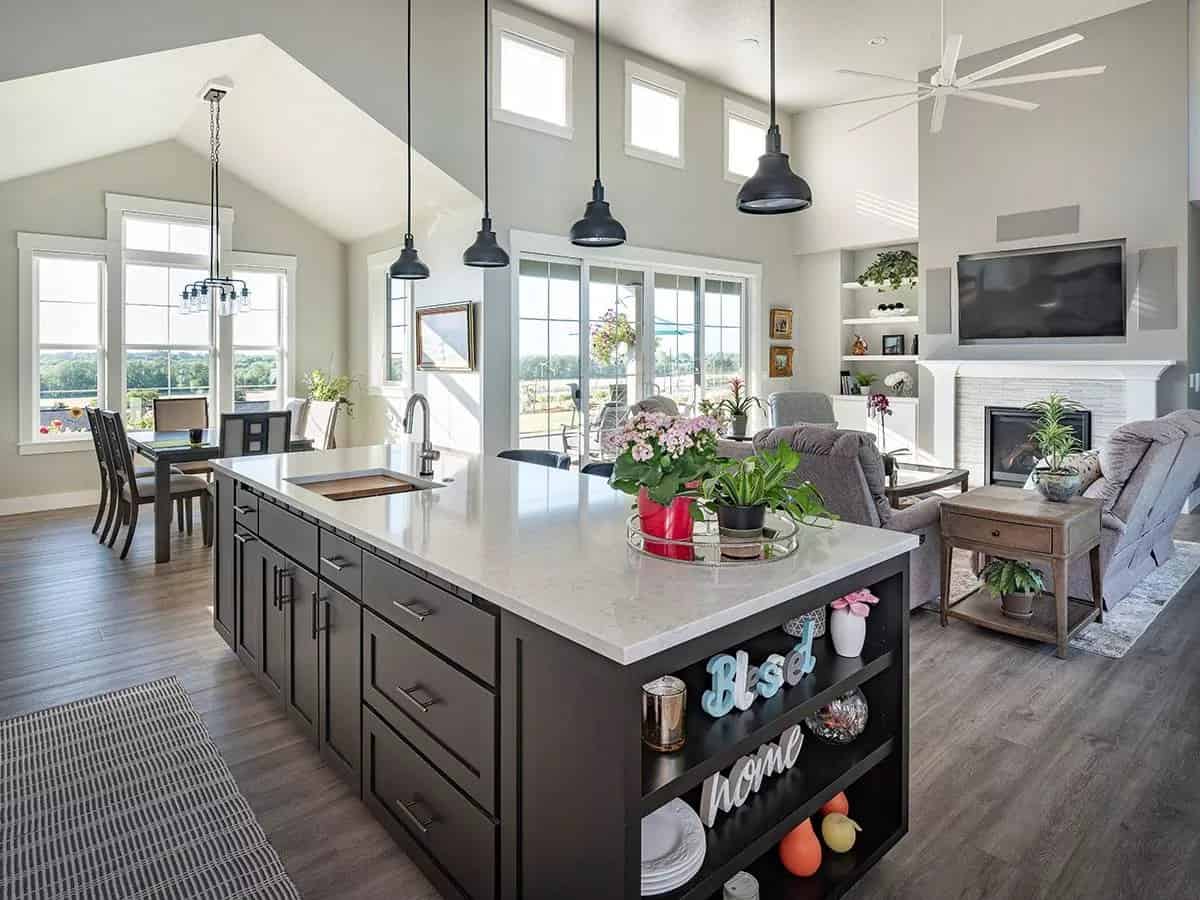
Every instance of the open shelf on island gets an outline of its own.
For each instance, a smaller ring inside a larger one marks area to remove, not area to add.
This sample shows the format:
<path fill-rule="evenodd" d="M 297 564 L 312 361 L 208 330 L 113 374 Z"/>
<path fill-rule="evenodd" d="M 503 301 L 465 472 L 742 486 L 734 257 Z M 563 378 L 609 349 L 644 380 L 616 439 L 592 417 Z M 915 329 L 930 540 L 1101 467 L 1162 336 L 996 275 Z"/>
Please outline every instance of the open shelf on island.
<path fill-rule="evenodd" d="M 642 810 L 646 814 L 702 783 L 706 777 L 733 764 L 740 756 L 748 754 L 832 700 L 886 670 L 893 663 L 894 653 L 880 644 L 868 644 L 859 658 L 845 658 L 835 654 L 830 637 L 826 636 L 813 641 L 816 668 L 793 687 L 784 686 L 769 700 L 758 699 L 747 711 L 736 710 L 716 720 L 702 710 L 699 699 L 711 680 L 701 663 L 677 673 L 687 684 L 689 695 L 686 743 L 683 749 L 667 755 L 642 747 Z M 752 665 L 760 664 L 771 652 L 785 654 L 798 642 L 778 629 L 747 642 L 739 648 L 747 651 Z"/>

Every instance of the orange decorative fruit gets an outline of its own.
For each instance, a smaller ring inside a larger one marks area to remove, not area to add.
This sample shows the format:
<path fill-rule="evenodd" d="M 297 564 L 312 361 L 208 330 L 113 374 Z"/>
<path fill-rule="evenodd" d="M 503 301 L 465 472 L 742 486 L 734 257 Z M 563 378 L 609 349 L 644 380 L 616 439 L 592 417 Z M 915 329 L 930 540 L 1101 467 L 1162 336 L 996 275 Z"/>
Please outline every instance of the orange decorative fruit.
<path fill-rule="evenodd" d="M 821 807 L 820 811 L 822 815 L 828 815 L 832 813 L 839 813 L 843 815 L 849 815 L 849 804 L 844 792 L 840 792 Z"/>
<path fill-rule="evenodd" d="M 799 877 L 809 877 L 819 870 L 822 860 L 822 848 L 813 828 L 811 820 L 807 819 L 784 837 L 779 846 L 780 859 L 784 867 L 792 874 Z"/>

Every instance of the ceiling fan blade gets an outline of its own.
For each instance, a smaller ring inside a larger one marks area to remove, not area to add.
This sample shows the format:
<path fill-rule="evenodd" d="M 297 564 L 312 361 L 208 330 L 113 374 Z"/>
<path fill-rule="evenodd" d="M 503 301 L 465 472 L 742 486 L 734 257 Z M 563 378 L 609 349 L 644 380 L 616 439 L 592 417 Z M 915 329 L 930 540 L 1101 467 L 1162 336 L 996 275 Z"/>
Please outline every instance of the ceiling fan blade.
<path fill-rule="evenodd" d="M 848 133 L 852 133 L 878 121 L 901 111 L 932 97 L 933 93 L 929 93 L 917 98 L 913 99 L 901 105 L 869 119 L 859 124 L 848 129 Z"/>
<path fill-rule="evenodd" d="M 1106 72 L 1106 65 L 1095 66 L 1053 71 L 1048 72 L 973 81 L 965 87 L 972 89 L 986 87 L 994 87 L 1097 75 Z"/>
<path fill-rule="evenodd" d="M 957 86 L 962 87 L 984 78 L 1072 45 L 1084 40 L 1084 35 L 1074 33 L 1024 52 L 964 76 L 957 81 Z"/>
<path fill-rule="evenodd" d="M 941 64 L 941 80 L 943 84 L 952 84 L 955 78 L 956 69 L 963 41 L 963 34 L 952 34 L 947 37 Z"/>
<path fill-rule="evenodd" d="M 930 131 L 931 134 L 937 134 L 941 132 L 943 127 L 944 117 L 947 104 L 947 96 L 943 94 L 936 97 L 932 113 Z"/>
<path fill-rule="evenodd" d="M 1039 104 L 1008 97 L 975 90 L 960 90 L 954 95 L 959 98 L 1028 111 L 1039 109 Z"/>
<path fill-rule="evenodd" d="M 814 107 L 812 109 L 827 109 L 876 101 L 904 97 L 913 97 L 920 94 L 920 89 L 915 89 L 898 93 L 877 96 L 837 102 Z"/>
<path fill-rule="evenodd" d="M 840 74 L 847 74 L 900 83 L 909 85 L 925 87 L 933 87 L 929 83 L 902 77 L 895 76 L 849 69 L 839 69 L 835 71 Z"/>

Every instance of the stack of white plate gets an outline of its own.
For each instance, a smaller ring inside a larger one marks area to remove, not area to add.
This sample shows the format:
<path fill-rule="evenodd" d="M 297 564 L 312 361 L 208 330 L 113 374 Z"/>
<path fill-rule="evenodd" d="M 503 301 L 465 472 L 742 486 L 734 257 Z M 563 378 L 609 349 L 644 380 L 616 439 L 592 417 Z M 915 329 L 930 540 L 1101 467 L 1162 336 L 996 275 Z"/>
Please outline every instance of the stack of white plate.
<path fill-rule="evenodd" d="M 641 896 L 650 896 L 669 892 L 685 884 L 693 878 L 702 866 L 706 851 L 706 837 L 700 818 L 689 805 L 680 799 L 675 799 L 644 818 L 641 827 Z"/>

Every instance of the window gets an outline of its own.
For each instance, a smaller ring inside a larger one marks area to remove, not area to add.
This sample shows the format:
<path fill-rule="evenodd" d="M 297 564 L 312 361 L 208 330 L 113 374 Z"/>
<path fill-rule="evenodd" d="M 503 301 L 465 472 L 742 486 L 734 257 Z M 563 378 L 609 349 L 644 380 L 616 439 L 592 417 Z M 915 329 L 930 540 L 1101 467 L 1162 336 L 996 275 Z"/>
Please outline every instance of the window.
<path fill-rule="evenodd" d="M 127 249 L 209 256 L 209 230 L 206 224 L 133 216 L 125 216 L 123 220 L 124 232 L 123 246 Z"/>
<path fill-rule="evenodd" d="M 409 281 L 402 279 L 393 279 L 389 273 L 386 277 L 387 289 L 387 307 L 386 330 L 387 337 L 386 358 L 386 373 L 385 380 L 390 383 L 400 384 L 408 381 L 409 344 L 409 316 L 410 302 Z"/>
<path fill-rule="evenodd" d="M 580 333 L 581 266 L 576 262 L 558 262 L 524 257 L 519 263 L 517 327 L 518 331 L 517 365 L 518 419 L 518 440 L 520 448 L 551 449 L 578 454 L 585 421 L 581 406 Z"/>
<path fill-rule="evenodd" d="M 683 139 L 685 83 L 627 60 L 625 81 L 626 105 L 626 153 L 636 157 L 679 167 L 684 165 Z"/>
<path fill-rule="evenodd" d="M 756 173 L 759 157 L 764 153 L 766 132 L 768 127 L 767 117 L 764 113 L 725 98 L 725 138 L 726 178 L 739 183 Z"/>
<path fill-rule="evenodd" d="M 572 107 L 572 79 L 574 43 L 567 38 L 500 12 L 493 14 L 493 44 L 495 51 L 493 115 L 496 119 L 569 139 L 573 136 Z"/>
<path fill-rule="evenodd" d="M 282 375 L 284 367 L 284 331 L 287 285 L 286 272 L 254 269 L 242 270 L 234 269 L 231 277 L 246 281 L 252 300 L 251 308 L 233 316 L 233 408 L 235 412 L 258 411 L 283 408 L 284 399 Z"/>
<path fill-rule="evenodd" d="M 702 370 L 701 377 L 702 391 L 705 399 L 716 400 L 729 396 L 729 382 L 735 375 L 745 380 L 746 373 L 743 340 L 746 317 L 744 298 L 744 284 L 739 281 L 705 279 L 702 309 Z"/>
<path fill-rule="evenodd" d="M 655 393 L 673 399 L 679 408 L 696 408 L 699 374 L 697 343 L 696 312 L 699 301 L 700 278 L 694 276 L 659 273 L 655 275 L 654 308 L 654 353 Z"/>
<path fill-rule="evenodd" d="M 79 438 L 88 426 L 82 406 L 97 405 L 102 395 L 104 358 L 101 338 L 106 266 L 103 258 L 54 254 L 35 254 L 32 258 L 32 289 L 36 312 L 36 401 L 30 434 L 33 441 L 59 441 Z"/>

